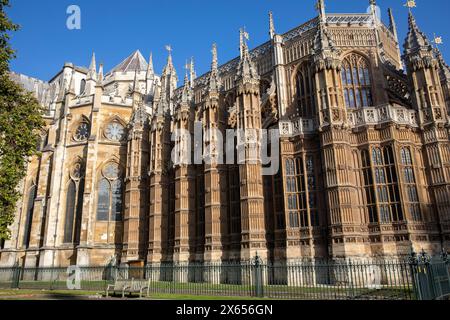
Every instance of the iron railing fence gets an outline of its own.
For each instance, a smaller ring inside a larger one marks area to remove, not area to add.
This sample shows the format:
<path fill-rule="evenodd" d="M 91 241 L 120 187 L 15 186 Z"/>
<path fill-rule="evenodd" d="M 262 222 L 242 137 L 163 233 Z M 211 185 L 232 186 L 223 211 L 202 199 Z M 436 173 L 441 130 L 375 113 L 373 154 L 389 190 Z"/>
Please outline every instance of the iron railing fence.
<path fill-rule="evenodd" d="M 398 299 L 407 300 L 416 298 L 411 265 L 406 261 L 317 261 L 267 264 L 255 258 L 253 262 L 243 263 L 224 262 L 219 263 L 160 264 L 141 267 L 106 266 L 100 267 L 38 268 L 0 268 L 0 289 L 12 288 L 29 289 L 105 291 L 108 287 L 113 288 L 119 281 L 123 282 L 132 281 L 143 289 L 144 296 L 152 296 L 164 294 L 271 298 L 276 299 L 306 299 L 310 300 L 349 299 Z"/>
<path fill-rule="evenodd" d="M 425 300 L 450 299 L 450 261 L 447 252 L 443 251 L 440 257 L 430 257 L 423 251 L 418 255 L 413 252 L 409 260 L 409 264 L 412 271 L 415 296 L 416 295 L 419 300 Z"/>

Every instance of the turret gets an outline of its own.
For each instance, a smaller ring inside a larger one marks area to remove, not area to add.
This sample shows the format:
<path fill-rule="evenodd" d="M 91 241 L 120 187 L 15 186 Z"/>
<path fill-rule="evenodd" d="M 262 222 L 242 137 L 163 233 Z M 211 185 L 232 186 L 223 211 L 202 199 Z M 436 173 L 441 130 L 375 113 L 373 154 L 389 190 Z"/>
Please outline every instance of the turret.
<path fill-rule="evenodd" d="M 411 11 L 409 12 L 409 29 L 404 46 L 404 58 L 413 92 L 413 101 L 416 107 L 419 111 L 419 121 L 422 126 L 434 122 L 444 122 L 445 120 L 443 107 L 444 105 L 442 89 L 440 85 L 439 65 L 434 53 L 432 45 L 424 33 L 419 28 Z"/>
<path fill-rule="evenodd" d="M 319 12 L 319 23 L 314 42 L 313 67 L 318 79 L 316 83 L 317 91 L 316 101 L 318 102 L 317 111 L 320 127 L 326 126 L 333 123 L 343 124 L 346 120 L 346 111 L 341 100 L 339 92 L 339 84 L 341 64 L 340 57 L 340 52 L 336 47 L 328 33 L 325 21 L 326 20 L 323 0 L 319 0 L 316 8 Z"/>

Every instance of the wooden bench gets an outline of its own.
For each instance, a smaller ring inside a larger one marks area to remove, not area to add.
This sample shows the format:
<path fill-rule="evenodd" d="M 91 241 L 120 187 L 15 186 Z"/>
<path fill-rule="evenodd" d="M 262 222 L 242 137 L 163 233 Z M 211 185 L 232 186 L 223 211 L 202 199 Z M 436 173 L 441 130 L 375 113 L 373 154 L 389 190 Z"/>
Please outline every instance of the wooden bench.
<path fill-rule="evenodd" d="M 127 279 L 117 279 L 114 284 L 111 284 L 107 286 L 106 295 L 108 298 L 111 291 L 113 295 L 119 292 L 121 293 L 122 298 L 126 297 L 125 296 L 125 293 L 129 293 L 130 296 L 133 293 L 138 293 L 141 298 L 143 290 L 148 288 L 148 285 L 146 280 L 135 280 L 133 277 L 131 280 Z"/>

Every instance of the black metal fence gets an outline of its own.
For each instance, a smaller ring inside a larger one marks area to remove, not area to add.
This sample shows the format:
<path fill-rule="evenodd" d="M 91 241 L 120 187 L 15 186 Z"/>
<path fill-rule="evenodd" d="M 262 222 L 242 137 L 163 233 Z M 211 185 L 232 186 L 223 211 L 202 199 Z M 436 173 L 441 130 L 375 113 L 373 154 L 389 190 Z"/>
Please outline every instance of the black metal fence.
<path fill-rule="evenodd" d="M 450 299 L 450 262 L 447 253 L 443 251 L 440 257 L 431 258 L 423 251 L 418 256 L 413 252 L 409 260 L 409 264 L 412 271 L 413 281 L 415 296 L 420 300 Z"/>
<path fill-rule="evenodd" d="M 150 265 L 142 268 L 114 266 L 98 267 L 38 268 L 0 268 L 0 289 L 16 288 L 25 289 L 76 290 L 106 292 L 109 286 L 110 291 L 120 291 L 127 287 L 140 288 L 144 296 L 157 297 L 165 294 L 215 296 L 248 297 L 283 299 L 306 299 L 310 300 L 347 299 L 418 299 L 414 273 L 416 269 L 407 261 L 381 261 L 377 262 L 351 261 L 316 261 L 289 263 L 265 264 L 257 258 L 248 263 L 170 264 Z"/>

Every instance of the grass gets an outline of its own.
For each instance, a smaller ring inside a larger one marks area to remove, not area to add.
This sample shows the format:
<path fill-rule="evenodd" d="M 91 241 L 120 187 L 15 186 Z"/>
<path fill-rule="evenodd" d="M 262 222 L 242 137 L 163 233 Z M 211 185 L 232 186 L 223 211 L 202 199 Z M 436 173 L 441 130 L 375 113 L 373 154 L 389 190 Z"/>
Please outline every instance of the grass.
<path fill-rule="evenodd" d="M 5 290 L 0 290 L 0 300 L 39 300 L 51 298 L 56 299 L 60 298 L 69 299 L 73 298 L 75 300 L 78 298 L 83 297 L 87 298 L 95 295 L 104 294 L 103 292 L 87 291 L 61 290 L 41 290 L 19 289 L 9 289 Z M 271 300 L 269 299 L 260 299 L 249 297 L 214 296 L 200 295 L 174 294 L 153 293 L 148 296 L 150 297 L 145 297 L 144 300 Z M 132 298 L 138 298 L 135 294 Z"/>
<path fill-rule="evenodd" d="M 308 286 L 297 286 L 267 285 L 263 287 L 265 295 L 271 298 L 288 299 L 410 299 L 414 297 L 411 288 L 403 287 L 386 287 L 378 289 L 357 288 L 322 285 L 312 287 Z M 251 297 L 254 292 L 254 286 L 226 284 L 196 283 L 156 282 L 151 282 L 149 292 L 150 298 L 159 299 L 197 299 L 202 300 L 206 299 L 210 300 L 223 299 L 255 299 Z M 81 281 L 81 290 L 75 291 L 67 290 L 67 283 L 64 281 L 20 281 L 20 290 L 9 290 L 10 284 L 3 283 L 3 288 L 7 289 L 0 292 L 0 298 L 8 293 L 13 293 L 18 291 L 23 294 L 34 293 L 43 293 L 75 295 L 81 296 L 95 294 L 96 292 L 105 293 L 108 283 L 112 284 L 114 282 L 100 281 Z M 137 280 L 145 283 L 145 280 Z"/>

